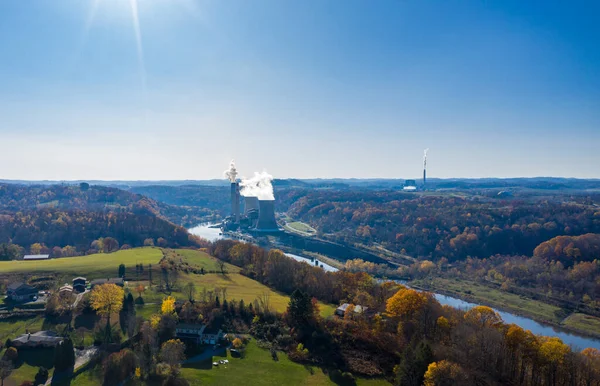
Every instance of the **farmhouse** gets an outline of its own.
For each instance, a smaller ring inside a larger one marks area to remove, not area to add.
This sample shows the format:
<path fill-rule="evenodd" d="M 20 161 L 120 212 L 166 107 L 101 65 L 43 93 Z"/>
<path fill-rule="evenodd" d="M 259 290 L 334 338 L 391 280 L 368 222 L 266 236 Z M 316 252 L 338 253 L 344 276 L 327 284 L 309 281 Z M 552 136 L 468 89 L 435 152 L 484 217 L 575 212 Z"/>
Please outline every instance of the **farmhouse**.
<path fill-rule="evenodd" d="M 31 300 L 38 293 L 37 289 L 25 283 L 21 282 L 14 282 L 9 284 L 7 288 L 7 297 L 11 300 L 17 302 L 23 302 Z"/>
<path fill-rule="evenodd" d="M 100 279 L 92 280 L 90 284 L 91 288 L 93 289 L 96 285 L 109 284 L 115 284 L 122 287 L 124 286 L 124 279 L 122 278 L 108 278 L 106 279 Z"/>
<path fill-rule="evenodd" d="M 65 284 L 64 286 L 60 287 L 59 292 L 61 294 L 69 294 L 73 293 L 73 287 L 69 285 Z"/>
<path fill-rule="evenodd" d="M 187 339 L 195 341 L 198 344 L 214 344 L 218 342 L 223 336 L 222 330 L 216 330 L 208 329 L 206 325 L 194 324 L 178 324 L 176 328 L 176 336 L 181 339 Z"/>
<path fill-rule="evenodd" d="M 84 277 L 77 277 L 73 279 L 73 283 L 72 285 L 75 292 L 85 292 L 87 283 L 87 279 Z"/>
<path fill-rule="evenodd" d="M 35 255 L 25 255 L 23 258 L 23 260 L 45 260 L 49 259 L 50 255 L 46 254 L 39 254 Z"/>
<path fill-rule="evenodd" d="M 11 344 L 15 347 L 20 349 L 25 348 L 50 348 L 54 347 L 64 339 L 54 332 L 52 331 L 40 331 L 33 334 L 28 333 L 24 334 L 13 340 Z"/>
<path fill-rule="evenodd" d="M 342 317 L 344 317 L 347 309 L 350 305 L 349 303 L 344 303 L 335 310 L 335 315 Z M 358 305 L 354 305 L 354 310 L 353 310 L 355 314 L 361 314 L 367 310 L 369 308 Z"/>

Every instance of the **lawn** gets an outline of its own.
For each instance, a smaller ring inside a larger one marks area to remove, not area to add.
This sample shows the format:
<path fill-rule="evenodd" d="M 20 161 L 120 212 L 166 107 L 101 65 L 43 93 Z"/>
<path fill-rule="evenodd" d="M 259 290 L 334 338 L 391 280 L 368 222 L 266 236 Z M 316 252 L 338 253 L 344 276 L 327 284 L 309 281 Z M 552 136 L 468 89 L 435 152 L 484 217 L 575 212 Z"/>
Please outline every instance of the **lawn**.
<path fill-rule="evenodd" d="M 486 304 L 491 306 L 523 315 L 530 316 L 539 320 L 549 321 L 559 323 L 560 319 L 557 316 L 561 309 L 552 305 L 507 292 L 474 282 L 463 280 L 457 280 L 437 278 L 430 282 L 415 281 L 414 284 L 426 288 L 437 289 L 463 299 L 469 300 L 476 303 Z"/>
<path fill-rule="evenodd" d="M 267 385 L 336 385 L 323 370 L 317 367 L 304 365 L 293 362 L 283 353 L 278 353 L 278 361 L 273 360 L 268 350 L 260 349 L 252 339 L 247 346 L 244 358 L 233 358 L 227 352 L 227 357 L 214 357 L 214 360 L 227 359 L 231 362 L 227 365 L 212 367 L 212 360 L 184 365 L 181 371 L 183 377 L 187 379 L 192 386 L 199 385 L 234 385 L 238 384 Z M 357 385 L 390 385 L 383 379 L 357 379 Z"/>
<path fill-rule="evenodd" d="M 600 335 L 600 318 L 592 316 L 579 313 L 573 313 L 563 321 L 563 325 L 585 332 L 591 333 L 595 334 Z"/>
<path fill-rule="evenodd" d="M 7 338 L 13 339 L 23 334 L 28 330 L 33 333 L 41 330 L 44 322 L 43 316 L 39 316 L 25 319 L 23 318 L 16 318 L 4 319 L 0 321 L 0 342 L 5 342 Z"/>
<path fill-rule="evenodd" d="M 295 230 L 306 233 L 316 233 L 316 230 L 309 225 L 305 223 L 297 221 L 295 222 L 290 222 L 286 224 L 289 227 Z"/>
<path fill-rule="evenodd" d="M 116 277 L 118 272 L 118 266 L 122 263 L 129 267 L 134 268 L 136 264 L 157 264 L 163 256 L 160 248 L 146 247 L 120 251 L 108 254 L 95 254 L 76 257 L 52 259 L 45 261 L 14 261 L 0 262 L 0 273 L 34 274 L 35 273 L 54 273 L 71 276 L 84 276 L 90 279 L 110 277 Z"/>
<path fill-rule="evenodd" d="M 182 249 L 173 250 L 180 256 L 186 260 L 190 264 L 199 268 L 203 268 L 207 272 L 219 272 L 220 268 L 217 259 L 211 256 L 204 252 L 196 250 Z M 240 268 L 230 264 L 226 264 L 226 270 L 232 273 L 236 273 L 240 271 Z"/>

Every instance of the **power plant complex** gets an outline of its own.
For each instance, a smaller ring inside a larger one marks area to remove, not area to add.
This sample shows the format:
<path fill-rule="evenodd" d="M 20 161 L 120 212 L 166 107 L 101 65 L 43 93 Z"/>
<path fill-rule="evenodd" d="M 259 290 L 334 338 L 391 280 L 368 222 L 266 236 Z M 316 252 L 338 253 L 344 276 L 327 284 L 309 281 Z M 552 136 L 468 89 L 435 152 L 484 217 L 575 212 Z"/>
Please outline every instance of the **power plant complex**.
<path fill-rule="evenodd" d="M 231 184 L 231 214 L 223 223 L 223 229 L 227 231 L 240 230 L 244 230 L 253 233 L 277 233 L 281 231 L 277 223 L 275 216 L 275 201 L 271 183 L 272 177 L 265 172 L 261 173 L 255 173 L 255 177 L 239 181 L 237 178 L 237 172 L 234 161 L 231 161 L 229 169 L 225 173 Z M 244 209 L 242 214 L 240 208 L 240 204 L 243 196 Z"/>

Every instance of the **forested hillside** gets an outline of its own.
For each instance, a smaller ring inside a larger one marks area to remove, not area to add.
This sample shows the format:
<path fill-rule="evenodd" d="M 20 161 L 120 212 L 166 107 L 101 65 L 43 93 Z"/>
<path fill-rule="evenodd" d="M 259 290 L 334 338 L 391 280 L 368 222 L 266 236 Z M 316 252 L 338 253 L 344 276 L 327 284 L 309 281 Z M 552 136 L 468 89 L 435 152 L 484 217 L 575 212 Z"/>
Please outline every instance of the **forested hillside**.
<path fill-rule="evenodd" d="M 199 240 L 190 237 L 185 229 L 170 222 L 168 218 L 175 219 L 185 216 L 185 209 L 168 206 L 143 196 L 113 188 L 91 186 L 34 186 L 0 185 L 0 243 L 15 244 L 32 253 L 47 252 L 55 247 L 62 248 L 69 247 L 63 254 L 71 255 L 84 253 L 91 249 L 94 241 L 101 238 L 113 239 L 120 246 L 138 246 L 151 243 L 159 243 L 170 246 L 199 245 Z M 0 251 L 13 251 L 8 256 L 13 257 L 16 249 L 5 244 Z M 112 241 L 110 249 L 118 248 Z"/>
<path fill-rule="evenodd" d="M 587 233 L 600 233 L 600 207 L 580 203 L 539 200 L 503 199 L 474 196 L 442 195 L 418 195 L 388 191 L 307 191 L 305 196 L 300 197 L 290 192 L 283 196 L 293 201 L 287 213 L 292 217 L 307 222 L 329 237 L 337 241 L 371 243 L 380 243 L 388 249 L 398 252 L 404 251 L 410 255 L 435 259 L 446 258 L 450 261 L 460 260 L 469 256 L 482 258 L 497 254 L 530 256 L 539 244 L 560 235 L 579 235 Z"/>

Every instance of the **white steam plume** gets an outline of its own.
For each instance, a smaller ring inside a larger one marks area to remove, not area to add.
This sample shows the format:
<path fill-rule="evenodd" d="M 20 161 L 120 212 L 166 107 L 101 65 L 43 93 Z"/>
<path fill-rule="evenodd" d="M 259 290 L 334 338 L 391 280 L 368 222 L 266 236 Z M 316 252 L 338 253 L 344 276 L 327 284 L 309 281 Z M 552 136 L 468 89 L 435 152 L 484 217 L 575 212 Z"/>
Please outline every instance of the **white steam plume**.
<path fill-rule="evenodd" d="M 423 161 L 423 166 L 425 170 L 427 166 L 427 154 L 429 150 L 429 148 L 427 148 L 424 150 Z"/>
<path fill-rule="evenodd" d="M 273 177 L 265 171 L 261 172 L 255 172 L 253 177 L 248 179 L 242 179 L 240 184 L 241 188 L 240 195 L 247 197 L 256 197 L 260 200 L 274 200 L 274 196 L 272 183 Z"/>
<path fill-rule="evenodd" d="M 228 170 L 224 171 L 224 176 L 229 179 L 230 182 L 234 183 L 236 180 L 238 174 L 235 165 L 235 160 L 231 160 Z"/>

